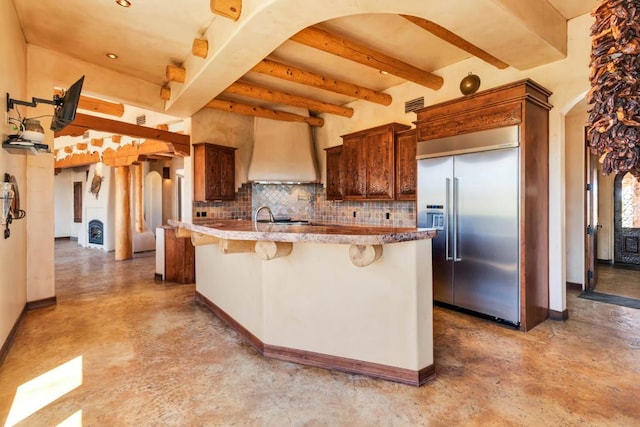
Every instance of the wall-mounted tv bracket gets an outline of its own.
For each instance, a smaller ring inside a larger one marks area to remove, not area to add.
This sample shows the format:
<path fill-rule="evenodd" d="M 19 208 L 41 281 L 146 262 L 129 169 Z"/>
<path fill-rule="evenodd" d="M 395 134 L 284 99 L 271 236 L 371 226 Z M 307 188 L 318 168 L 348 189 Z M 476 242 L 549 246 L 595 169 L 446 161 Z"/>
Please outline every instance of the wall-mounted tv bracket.
<path fill-rule="evenodd" d="M 6 111 L 8 112 L 13 109 L 15 105 L 22 105 L 30 107 L 35 107 L 39 103 L 44 103 L 57 106 L 61 105 L 64 99 L 57 95 L 54 95 L 53 100 L 45 99 L 41 98 L 33 97 L 31 102 L 18 100 L 10 98 L 8 91 L 6 94 Z"/>

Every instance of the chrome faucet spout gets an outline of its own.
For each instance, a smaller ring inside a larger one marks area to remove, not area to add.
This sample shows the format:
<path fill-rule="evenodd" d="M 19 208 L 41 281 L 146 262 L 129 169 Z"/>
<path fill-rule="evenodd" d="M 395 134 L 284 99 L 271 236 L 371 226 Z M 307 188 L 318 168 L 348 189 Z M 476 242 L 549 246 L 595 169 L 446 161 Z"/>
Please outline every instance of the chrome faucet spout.
<path fill-rule="evenodd" d="M 275 220 L 271 210 L 268 206 L 264 205 L 262 205 L 256 209 L 254 216 L 254 223 L 257 222 L 259 214 L 262 210 L 266 210 L 268 213 L 270 222 L 275 222 Z"/>

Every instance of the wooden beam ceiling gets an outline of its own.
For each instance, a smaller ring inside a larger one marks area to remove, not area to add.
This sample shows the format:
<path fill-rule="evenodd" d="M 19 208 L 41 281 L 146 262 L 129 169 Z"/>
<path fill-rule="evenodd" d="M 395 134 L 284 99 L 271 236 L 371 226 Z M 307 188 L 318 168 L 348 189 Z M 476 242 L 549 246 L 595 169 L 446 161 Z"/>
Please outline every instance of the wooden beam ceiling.
<path fill-rule="evenodd" d="M 172 144 L 177 154 L 188 156 L 190 153 L 190 136 L 173 132 L 141 126 L 84 114 L 77 113 L 73 122 L 60 132 L 56 132 L 54 136 L 70 135 L 65 131 L 71 126 L 73 131 L 82 129 L 82 133 L 87 130 L 93 130 L 141 138 L 152 139 L 167 142 Z"/>
<path fill-rule="evenodd" d="M 118 117 L 122 117 L 124 113 L 124 104 L 113 102 L 87 96 L 81 95 L 79 99 L 78 106 L 79 109 L 91 111 Z M 55 90 L 54 95 L 62 96 L 63 92 L 60 90 Z"/>
<path fill-rule="evenodd" d="M 443 84 L 443 78 L 387 55 L 314 26 L 305 29 L 292 36 L 291 40 L 322 51 L 377 69 L 429 88 L 438 90 Z"/>
<path fill-rule="evenodd" d="M 251 69 L 251 71 L 318 88 L 342 94 L 387 106 L 391 104 L 392 98 L 390 95 L 350 83 L 337 80 L 327 76 L 318 74 L 305 70 L 290 66 L 267 59 L 264 59 Z"/>
<path fill-rule="evenodd" d="M 443 27 L 428 20 L 408 15 L 400 15 L 400 16 L 449 43 L 500 69 L 504 69 L 510 66 L 483 50 L 472 44 Z"/>
<path fill-rule="evenodd" d="M 228 101 L 219 99 L 215 99 L 207 103 L 205 107 L 239 114 L 265 118 L 282 121 L 297 122 L 303 122 L 313 126 L 323 126 L 324 122 L 324 119 L 316 117 L 308 117 L 286 112 L 268 109 L 261 107 L 244 104 L 232 101 Z"/>
<path fill-rule="evenodd" d="M 326 113 L 352 118 L 354 112 L 352 108 L 345 107 L 334 104 L 327 103 L 304 97 L 290 94 L 263 87 L 248 83 L 237 81 L 224 90 L 227 93 L 249 97 L 279 104 L 289 105 L 308 109 L 315 112 Z"/>
<path fill-rule="evenodd" d="M 90 153 L 80 153 L 71 155 L 59 160 L 55 160 L 55 165 L 53 166 L 57 169 L 67 168 L 81 166 L 85 166 L 91 164 L 98 163 L 100 160 L 100 156 L 98 152 L 94 152 Z"/>

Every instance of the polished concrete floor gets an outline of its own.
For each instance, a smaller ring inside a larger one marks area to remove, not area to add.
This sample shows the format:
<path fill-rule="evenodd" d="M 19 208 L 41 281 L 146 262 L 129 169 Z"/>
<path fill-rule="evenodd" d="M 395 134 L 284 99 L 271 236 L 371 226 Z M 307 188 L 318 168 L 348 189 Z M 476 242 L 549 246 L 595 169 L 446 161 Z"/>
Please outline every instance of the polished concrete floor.
<path fill-rule="evenodd" d="M 597 292 L 620 296 L 640 300 L 640 270 L 618 268 L 607 265 L 596 265 L 597 280 L 595 290 Z"/>
<path fill-rule="evenodd" d="M 0 421 L 7 419 L 7 425 L 53 426 L 66 420 L 71 425 L 98 426 L 215 426 L 219 425 L 254 426 L 417 426 L 488 425 L 541 426 L 592 425 L 633 426 L 640 425 L 640 310 L 577 299 L 578 292 L 568 292 L 569 321 L 561 322 L 548 321 L 525 333 L 452 311 L 435 308 L 434 320 L 436 379 L 419 388 L 262 358 L 210 312 L 193 302 L 193 286 L 154 282 L 154 253 L 136 255 L 134 260 L 115 262 L 112 253 L 78 249 L 73 241 L 56 242 L 57 305 L 28 312 L 4 364 L 0 368 Z"/>

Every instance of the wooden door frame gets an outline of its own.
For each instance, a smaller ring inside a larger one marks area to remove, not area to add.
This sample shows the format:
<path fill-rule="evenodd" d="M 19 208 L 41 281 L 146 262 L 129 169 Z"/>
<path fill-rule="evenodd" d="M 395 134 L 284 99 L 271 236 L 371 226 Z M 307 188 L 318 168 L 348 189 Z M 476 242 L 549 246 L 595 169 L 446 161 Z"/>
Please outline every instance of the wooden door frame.
<path fill-rule="evenodd" d="M 597 281 L 597 243 L 598 217 L 598 156 L 592 153 L 588 143 L 587 129 L 585 126 L 585 189 L 584 216 L 586 229 L 585 232 L 585 271 L 583 291 L 594 291 Z"/>

